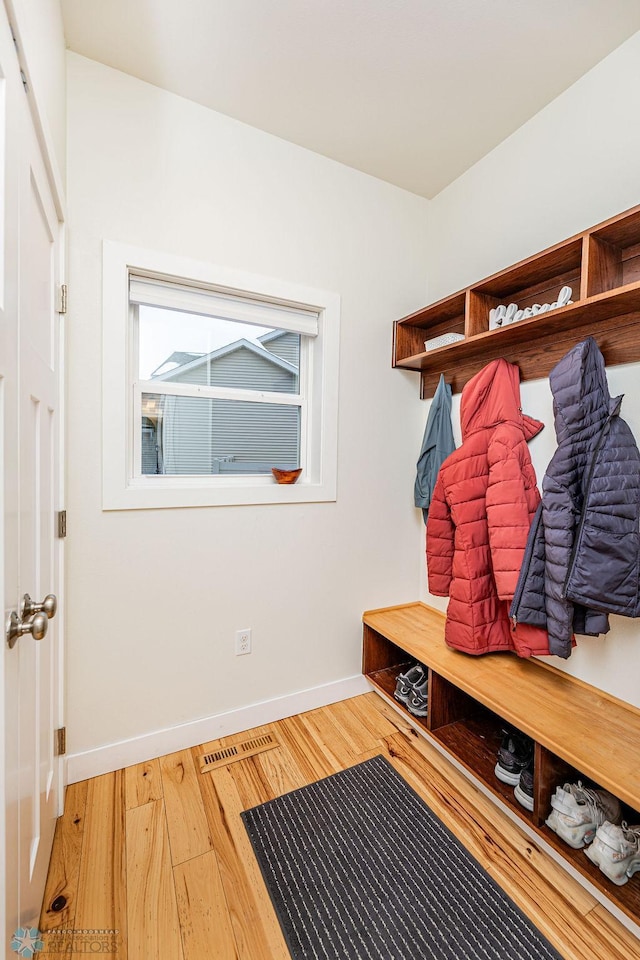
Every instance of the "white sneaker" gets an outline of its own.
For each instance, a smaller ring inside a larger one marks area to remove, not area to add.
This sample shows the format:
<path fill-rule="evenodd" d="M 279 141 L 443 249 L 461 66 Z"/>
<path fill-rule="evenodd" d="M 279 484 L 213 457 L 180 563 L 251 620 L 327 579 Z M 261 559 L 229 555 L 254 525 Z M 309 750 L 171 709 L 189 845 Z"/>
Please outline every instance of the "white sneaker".
<path fill-rule="evenodd" d="M 640 825 L 628 826 L 625 821 L 619 826 L 606 820 L 597 830 L 593 843 L 584 851 L 589 859 L 615 884 L 621 886 L 640 868 Z"/>
<path fill-rule="evenodd" d="M 608 792 L 584 787 L 580 781 L 576 784 L 565 783 L 563 787 L 558 787 L 551 799 L 552 810 L 545 824 L 555 832 L 571 847 L 578 849 L 591 842 L 595 836 L 597 828 L 607 821 L 615 824 L 620 823 L 622 814 L 619 801 Z"/>

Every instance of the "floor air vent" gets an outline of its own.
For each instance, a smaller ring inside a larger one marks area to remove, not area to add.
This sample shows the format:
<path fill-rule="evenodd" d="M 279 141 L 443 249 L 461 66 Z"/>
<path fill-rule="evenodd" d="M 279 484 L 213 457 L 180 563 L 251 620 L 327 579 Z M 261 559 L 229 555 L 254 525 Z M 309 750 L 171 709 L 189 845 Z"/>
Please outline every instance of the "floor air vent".
<path fill-rule="evenodd" d="M 266 734 L 199 756 L 200 772 L 205 773 L 217 768 L 280 746 L 278 740 L 270 734 Z"/>

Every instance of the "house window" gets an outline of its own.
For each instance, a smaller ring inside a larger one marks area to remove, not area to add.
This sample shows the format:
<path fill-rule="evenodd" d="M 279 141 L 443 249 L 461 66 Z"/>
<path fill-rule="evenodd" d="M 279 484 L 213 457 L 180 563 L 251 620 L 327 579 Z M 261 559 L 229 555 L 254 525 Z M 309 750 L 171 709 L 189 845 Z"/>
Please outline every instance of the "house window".
<path fill-rule="evenodd" d="M 177 284 L 130 275 L 129 287 L 131 314 L 131 354 L 134 358 L 134 417 L 141 430 L 134 447 L 134 476 L 193 476 L 271 474 L 271 467 L 298 468 L 305 457 L 303 446 L 308 408 L 307 393 L 310 341 L 318 332 L 317 311 L 296 311 L 190 289 Z M 257 323 L 241 319 L 249 307 Z M 290 329 L 268 325 L 285 323 Z"/>
<path fill-rule="evenodd" d="M 104 509 L 311 501 L 335 499 L 337 392 L 338 297 L 333 295 L 238 273 L 105 242 L 104 261 Z M 277 487 L 270 469 L 274 467 L 302 467 L 301 478 L 295 486 Z"/>

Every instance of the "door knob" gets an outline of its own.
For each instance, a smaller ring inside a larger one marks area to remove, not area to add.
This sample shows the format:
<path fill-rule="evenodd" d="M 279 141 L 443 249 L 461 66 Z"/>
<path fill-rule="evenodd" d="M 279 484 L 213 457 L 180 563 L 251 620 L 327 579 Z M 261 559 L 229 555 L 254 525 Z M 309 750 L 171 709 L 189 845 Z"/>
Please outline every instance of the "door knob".
<path fill-rule="evenodd" d="M 49 620 L 55 616 L 57 609 L 57 599 L 55 595 L 51 594 L 47 595 L 41 603 L 34 602 L 27 592 L 24 596 L 22 604 L 22 618 L 23 620 L 38 613 L 43 612 Z"/>
<path fill-rule="evenodd" d="M 32 618 L 27 621 L 21 619 L 14 610 L 11 614 L 6 630 L 7 643 L 10 649 L 12 649 L 20 637 L 28 633 L 32 635 L 35 640 L 41 640 L 46 636 L 48 628 L 48 616 L 43 612 L 38 612 Z"/>

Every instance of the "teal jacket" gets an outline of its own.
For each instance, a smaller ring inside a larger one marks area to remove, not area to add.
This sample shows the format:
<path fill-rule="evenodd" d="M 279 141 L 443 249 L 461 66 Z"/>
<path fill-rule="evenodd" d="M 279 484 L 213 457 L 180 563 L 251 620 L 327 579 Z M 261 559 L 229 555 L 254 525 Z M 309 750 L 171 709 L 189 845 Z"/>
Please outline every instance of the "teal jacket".
<path fill-rule="evenodd" d="M 453 434 L 451 420 L 452 393 L 451 386 L 445 382 L 442 373 L 430 407 L 417 467 L 417 472 L 414 490 L 415 506 L 422 508 L 424 521 L 426 525 L 428 511 L 439 470 L 445 459 L 456 449 Z"/>

